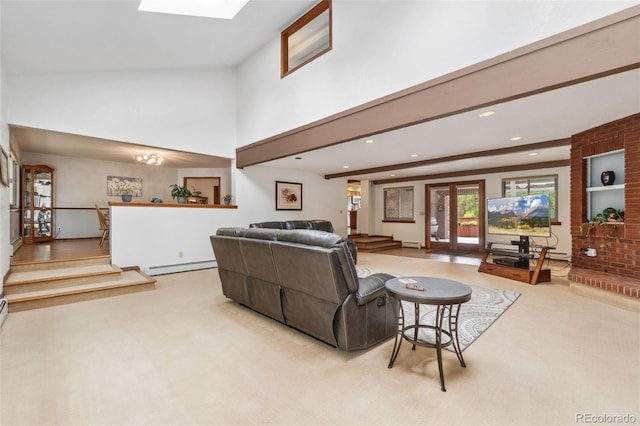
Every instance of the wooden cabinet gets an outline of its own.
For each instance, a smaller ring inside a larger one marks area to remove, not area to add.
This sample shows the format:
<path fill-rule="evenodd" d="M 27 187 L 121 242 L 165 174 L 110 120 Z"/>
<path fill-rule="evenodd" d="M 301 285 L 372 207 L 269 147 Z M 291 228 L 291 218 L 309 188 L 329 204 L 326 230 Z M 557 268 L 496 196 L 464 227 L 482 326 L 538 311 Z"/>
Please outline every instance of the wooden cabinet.
<path fill-rule="evenodd" d="M 48 166 L 40 165 L 26 165 L 22 167 L 22 201 L 21 206 L 22 228 L 22 235 L 24 243 L 29 243 L 53 240 L 54 234 L 54 170 Z"/>

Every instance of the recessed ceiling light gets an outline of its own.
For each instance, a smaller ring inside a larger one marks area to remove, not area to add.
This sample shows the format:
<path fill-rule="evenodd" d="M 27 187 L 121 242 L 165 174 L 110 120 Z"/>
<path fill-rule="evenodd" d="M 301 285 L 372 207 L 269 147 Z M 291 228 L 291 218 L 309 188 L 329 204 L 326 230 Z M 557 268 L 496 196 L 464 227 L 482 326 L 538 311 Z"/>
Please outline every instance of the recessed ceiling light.
<path fill-rule="evenodd" d="M 233 19 L 238 12 L 247 4 L 249 0 L 204 1 L 200 0 L 141 0 L 138 10 L 140 11 L 162 13 L 224 19 Z"/>
<path fill-rule="evenodd" d="M 294 158 L 297 160 L 301 160 L 303 158 L 299 156 L 298 156 Z"/>
<path fill-rule="evenodd" d="M 411 154 L 412 159 L 413 158 L 418 157 L 418 154 Z"/>
<path fill-rule="evenodd" d="M 516 141 L 521 139 L 521 137 L 520 136 L 516 136 L 509 139 L 512 141 Z"/>
<path fill-rule="evenodd" d="M 393 174 L 390 174 L 391 177 L 395 177 L 395 174 L 391 173 Z"/>
<path fill-rule="evenodd" d="M 489 117 L 495 114 L 495 111 L 486 111 L 479 114 L 479 117 Z"/>
<path fill-rule="evenodd" d="M 538 152 L 532 152 L 527 154 L 530 156 L 534 156 L 538 155 Z"/>
<path fill-rule="evenodd" d="M 366 144 L 370 144 L 374 143 L 374 140 L 370 139 L 366 140 L 365 141 Z"/>
<path fill-rule="evenodd" d="M 344 165 L 343 168 L 343 169 L 347 169 L 350 167 L 348 165 Z"/>

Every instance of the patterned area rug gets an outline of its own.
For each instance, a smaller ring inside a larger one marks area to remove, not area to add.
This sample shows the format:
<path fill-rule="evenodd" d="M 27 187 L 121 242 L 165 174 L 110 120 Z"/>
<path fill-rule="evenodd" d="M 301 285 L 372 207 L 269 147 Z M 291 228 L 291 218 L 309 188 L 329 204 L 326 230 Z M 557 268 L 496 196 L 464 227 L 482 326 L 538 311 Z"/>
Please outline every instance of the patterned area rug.
<path fill-rule="evenodd" d="M 497 320 L 519 297 L 520 293 L 512 291 L 494 289 L 470 285 L 472 289 L 471 300 L 461 305 L 458 322 L 458 336 L 462 352 Z M 420 324 L 434 324 L 436 306 L 420 305 Z M 405 315 L 405 326 L 414 324 L 414 308 L 412 303 L 403 302 L 403 308 Z M 421 329 L 419 335 L 420 339 L 433 342 L 435 338 L 430 330 Z M 367 268 L 355 266 L 359 277 L 365 277 L 376 272 Z M 445 349 L 453 352 L 454 348 L 448 345 Z M 449 324 L 445 318 L 445 330 Z M 402 276 L 399 274 L 390 274 L 396 276 Z"/>

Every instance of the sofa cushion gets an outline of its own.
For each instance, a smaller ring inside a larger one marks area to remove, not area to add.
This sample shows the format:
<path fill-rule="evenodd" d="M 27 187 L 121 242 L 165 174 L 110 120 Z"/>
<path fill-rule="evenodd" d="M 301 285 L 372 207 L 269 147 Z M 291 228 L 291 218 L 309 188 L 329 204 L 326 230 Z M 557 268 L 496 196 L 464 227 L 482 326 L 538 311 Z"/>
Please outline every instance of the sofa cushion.
<path fill-rule="evenodd" d="M 338 258 L 340 266 L 346 283 L 350 293 L 354 293 L 358 290 L 359 284 L 357 274 L 355 267 L 354 261 L 350 252 L 348 242 L 344 241 L 339 244 L 343 249 L 338 251 Z"/>
<path fill-rule="evenodd" d="M 291 221 L 284 221 L 285 229 L 312 229 L 310 224 L 309 221 L 303 220 L 289 220 Z"/>
<path fill-rule="evenodd" d="M 285 227 L 284 222 L 276 221 L 270 221 L 266 222 L 252 223 L 248 226 L 251 228 L 260 228 L 279 229 L 285 229 Z"/>
<path fill-rule="evenodd" d="M 332 249 L 315 246 L 306 246 L 298 244 L 284 243 L 278 243 L 272 245 L 272 252 L 277 273 L 284 292 L 290 289 L 305 293 L 315 298 L 322 299 L 337 304 L 341 303 L 349 292 L 343 278 L 342 272 L 335 254 L 336 249 Z"/>
<path fill-rule="evenodd" d="M 279 239 L 279 234 L 281 231 L 276 229 L 266 228 L 250 228 L 246 230 L 244 237 L 251 239 L 266 240 L 275 241 Z"/>
<path fill-rule="evenodd" d="M 312 220 L 308 221 L 310 225 L 310 228 L 313 229 L 332 233 L 334 232 L 334 228 L 331 221 L 325 220 Z"/>
<path fill-rule="evenodd" d="M 356 301 L 357 305 L 362 306 L 375 299 L 386 294 L 385 284 L 387 280 L 394 278 L 394 276 L 383 273 L 378 273 L 359 279 L 359 287 L 356 293 Z"/>
<path fill-rule="evenodd" d="M 278 241 L 288 242 L 308 245 L 311 246 L 317 246 L 326 248 L 330 248 L 343 241 L 343 238 L 339 235 L 322 231 L 312 230 L 288 230 L 280 232 L 278 236 Z"/>
<path fill-rule="evenodd" d="M 245 234 L 247 230 L 246 228 L 234 227 L 228 227 L 226 228 L 220 228 L 216 231 L 216 235 L 224 236 L 237 237 L 243 237 Z"/>

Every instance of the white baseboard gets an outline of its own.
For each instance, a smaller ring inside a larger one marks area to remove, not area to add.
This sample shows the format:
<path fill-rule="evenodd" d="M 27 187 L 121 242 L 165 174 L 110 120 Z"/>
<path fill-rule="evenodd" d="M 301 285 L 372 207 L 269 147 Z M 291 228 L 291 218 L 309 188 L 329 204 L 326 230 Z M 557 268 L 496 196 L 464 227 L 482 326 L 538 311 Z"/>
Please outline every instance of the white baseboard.
<path fill-rule="evenodd" d="M 162 265 L 152 266 L 145 269 L 145 273 L 150 276 L 174 273 L 191 271 L 203 269 L 216 268 L 218 263 L 214 260 L 209 261 L 191 262 L 178 264 L 168 265 Z"/>

